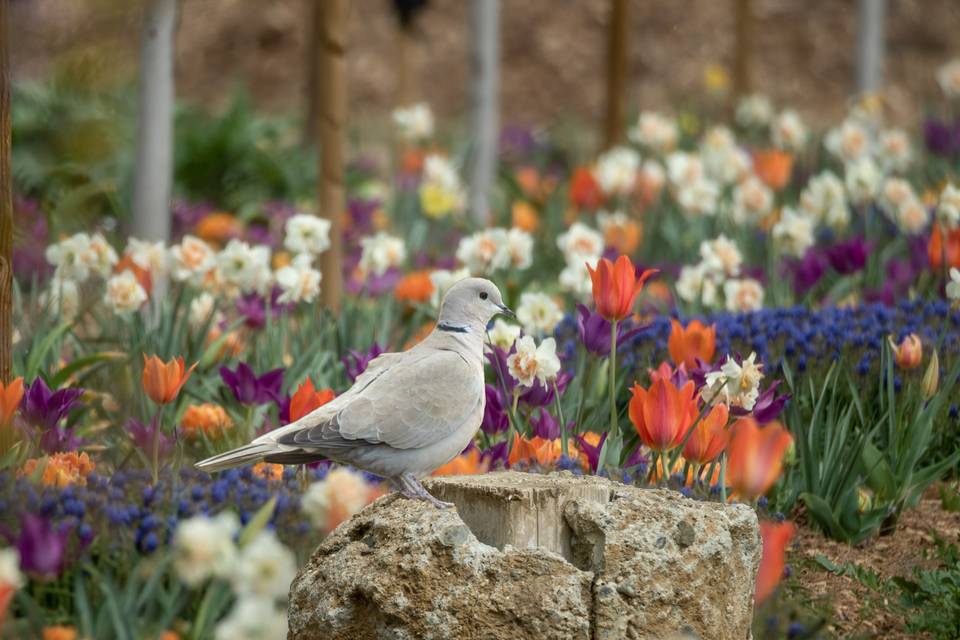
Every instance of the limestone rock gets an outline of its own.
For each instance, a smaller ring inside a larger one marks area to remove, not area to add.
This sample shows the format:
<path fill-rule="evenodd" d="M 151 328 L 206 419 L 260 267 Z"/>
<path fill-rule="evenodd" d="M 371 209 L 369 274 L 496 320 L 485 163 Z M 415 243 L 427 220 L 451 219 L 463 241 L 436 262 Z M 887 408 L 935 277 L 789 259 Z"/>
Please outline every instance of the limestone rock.
<path fill-rule="evenodd" d="M 425 503 L 391 495 L 381 498 L 335 530 L 320 546 L 290 587 L 289 638 L 301 640 L 341 639 L 488 638 L 584 639 L 701 637 L 720 640 L 749 638 L 754 579 L 761 551 L 756 517 L 750 507 L 697 502 L 670 491 L 644 490 L 592 477 L 575 477 L 568 473 L 538 475 L 509 472 L 434 480 L 426 485 L 439 499 L 456 501 L 457 510 L 438 510 Z"/>

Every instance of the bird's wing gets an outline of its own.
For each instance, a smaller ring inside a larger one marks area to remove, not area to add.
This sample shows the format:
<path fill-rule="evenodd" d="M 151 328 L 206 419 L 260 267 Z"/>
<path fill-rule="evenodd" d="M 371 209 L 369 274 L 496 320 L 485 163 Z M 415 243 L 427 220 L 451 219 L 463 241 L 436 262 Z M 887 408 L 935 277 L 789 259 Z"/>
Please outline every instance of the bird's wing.
<path fill-rule="evenodd" d="M 397 359 L 367 376 L 361 376 L 345 396 L 342 404 L 334 415 L 317 416 L 321 420 L 307 423 L 278 437 L 275 441 L 280 445 L 303 448 L 332 449 L 354 446 L 361 443 L 384 444 L 401 449 L 420 448 L 441 440 L 462 425 L 483 399 L 483 380 L 479 368 L 470 365 L 466 359 L 454 351 L 430 349 L 418 353 L 407 352 L 410 357 Z"/>

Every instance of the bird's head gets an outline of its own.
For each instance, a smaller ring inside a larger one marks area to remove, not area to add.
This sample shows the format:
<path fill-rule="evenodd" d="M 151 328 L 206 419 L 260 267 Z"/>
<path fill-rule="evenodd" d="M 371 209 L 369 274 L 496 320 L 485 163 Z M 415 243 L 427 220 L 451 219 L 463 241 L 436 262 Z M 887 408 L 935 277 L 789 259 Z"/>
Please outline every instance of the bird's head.
<path fill-rule="evenodd" d="M 439 324 L 443 326 L 485 328 L 493 315 L 502 314 L 513 317 L 514 313 L 504 305 L 500 291 L 491 281 L 480 278 L 467 278 L 457 282 L 450 287 L 444 296 L 440 307 Z"/>

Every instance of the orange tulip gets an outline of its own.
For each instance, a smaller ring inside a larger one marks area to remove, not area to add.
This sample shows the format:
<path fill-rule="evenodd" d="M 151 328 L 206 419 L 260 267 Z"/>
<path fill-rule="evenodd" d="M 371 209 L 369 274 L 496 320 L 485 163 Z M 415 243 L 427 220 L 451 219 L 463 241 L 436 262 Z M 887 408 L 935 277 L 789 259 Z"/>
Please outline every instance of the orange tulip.
<path fill-rule="evenodd" d="M 75 628 L 71 626 L 55 625 L 56 626 L 47 626 L 42 628 L 42 640 L 76 640 L 77 636 L 77 633 Z"/>
<path fill-rule="evenodd" d="M 148 357 L 144 354 L 144 368 L 142 376 L 142 385 L 148 396 L 157 404 L 168 404 L 176 398 L 180 390 L 187 381 L 197 364 L 195 362 L 186 372 L 183 357 L 178 357 L 165 363 L 155 355 Z"/>
<path fill-rule="evenodd" d="M 5 619 L 6 613 L 16 590 L 12 585 L 0 583 L 0 631 L 2 631 L 3 624 Z"/>
<path fill-rule="evenodd" d="M 938 270 L 942 269 L 944 258 L 946 259 L 948 267 L 960 268 L 960 228 L 948 232 L 947 239 L 946 249 L 944 249 L 943 242 L 943 231 L 940 224 L 934 224 L 928 244 L 928 258 L 931 268 Z"/>
<path fill-rule="evenodd" d="M 646 270 L 638 278 L 633 262 L 626 255 L 621 255 L 615 263 L 605 258 L 601 258 L 595 269 L 588 264 L 587 266 L 592 282 L 592 293 L 598 313 L 609 321 L 619 321 L 629 316 L 636 298 L 648 278 L 656 273 L 656 270 Z"/>
<path fill-rule="evenodd" d="M 694 382 L 688 381 L 680 390 L 668 379 L 660 378 L 653 382 L 648 390 L 635 383 L 632 390 L 633 394 L 629 406 L 629 416 L 642 442 L 655 451 L 662 452 L 671 450 L 680 445 L 697 415 L 697 405 L 694 396 Z"/>
<path fill-rule="evenodd" d="M 17 474 L 21 476 L 29 476 L 35 473 L 38 467 L 42 467 L 42 474 L 39 480 L 41 484 L 62 489 L 72 485 L 86 486 L 87 476 L 96 469 L 96 465 L 86 452 L 79 454 L 75 451 L 54 454 L 38 459 L 28 459 Z"/>
<path fill-rule="evenodd" d="M 718 403 L 711 410 L 695 427 L 683 450 L 683 457 L 689 462 L 703 465 L 712 461 L 726 448 L 729 440 L 729 432 L 726 426 L 729 416 L 729 411 L 726 404 Z"/>
<path fill-rule="evenodd" d="M 406 275 L 398 281 L 395 287 L 394 292 L 395 299 L 400 302 L 404 302 L 413 304 L 428 302 L 433 294 L 434 286 L 430 276 L 432 270 L 419 270 Z"/>
<path fill-rule="evenodd" d="M 469 451 L 461 454 L 442 466 L 435 470 L 432 475 L 437 476 L 460 475 L 471 475 L 484 473 L 488 470 L 488 466 L 486 462 L 481 460 L 481 455 L 480 450 L 475 447 L 471 447 Z"/>
<path fill-rule="evenodd" d="M 414 148 L 409 148 L 404 151 L 402 155 L 401 162 L 402 172 L 409 174 L 418 174 L 422 171 L 425 159 L 425 154 L 422 150 Z"/>
<path fill-rule="evenodd" d="M 787 521 L 776 523 L 765 521 L 760 523 L 762 542 L 762 555 L 755 585 L 755 601 L 759 604 L 772 594 L 783 576 L 785 565 L 785 551 L 796 530 L 794 523 Z"/>
<path fill-rule="evenodd" d="M 201 433 L 210 439 L 215 439 L 224 435 L 227 429 L 233 427 L 233 422 L 223 407 L 213 403 L 204 403 L 199 405 L 192 405 L 187 408 L 181 419 L 181 427 L 186 438 L 193 440 L 199 438 Z"/>
<path fill-rule="evenodd" d="M 17 377 L 6 385 L 0 382 L 0 426 L 10 425 L 13 415 L 17 410 L 24 394 L 23 377 Z"/>
<path fill-rule="evenodd" d="M 560 457 L 562 452 L 560 439 L 550 440 L 535 436 L 531 439 L 523 438 L 519 434 L 515 434 L 508 458 L 508 463 L 512 467 L 520 463 L 544 466 L 556 462 Z"/>
<path fill-rule="evenodd" d="M 692 320 L 685 328 L 674 318 L 668 342 L 668 349 L 671 357 L 676 365 L 685 364 L 688 370 L 697 368 L 697 358 L 705 363 L 710 363 L 714 356 L 716 348 L 716 328 L 714 324 L 708 327 L 698 320 Z"/>
<path fill-rule="evenodd" d="M 149 270 L 143 268 L 134 262 L 131 256 L 128 254 L 122 257 L 117 263 L 114 268 L 114 273 L 119 274 L 125 271 L 131 271 L 140 285 L 149 296 L 152 291 L 152 276 Z"/>
<path fill-rule="evenodd" d="M 511 214 L 512 226 L 520 229 L 529 233 L 535 232 L 539 225 L 539 217 L 535 208 L 527 202 L 523 201 L 515 201 L 511 208 Z"/>
<path fill-rule="evenodd" d="M 581 167 L 575 170 L 571 177 L 569 192 L 569 199 L 571 204 L 578 209 L 595 209 L 600 207 L 604 201 L 604 197 L 599 185 L 594 177 L 593 173 L 589 168 Z"/>
<path fill-rule="evenodd" d="M 913 333 L 905 337 L 899 345 L 894 342 L 892 336 L 888 338 L 895 360 L 896 365 L 901 369 L 910 370 L 917 368 L 921 364 L 923 355 L 922 350 L 922 344 L 921 340 L 917 334 Z"/>
<path fill-rule="evenodd" d="M 604 241 L 606 246 L 613 247 L 618 252 L 622 254 L 632 254 L 639 246 L 643 236 L 643 228 L 640 222 L 630 219 L 621 224 L 610 223 L 604 231 Z"/>
<path fill-rule="evenodd" d="M 205 215 L 196 225 L 194 231 L 195 235 L 204 240 L 211 243 L 224 244 L 230 239 L 239 236 L 241 231 L 241 224 L 233 214 L 226 212 L 215 212 Z"/>
<path fill-rule="evenodd" d="M 279 481 L 283 479 L 284 466 L 279 464 L 261 462 L 254 465 L 251 469 L 252 474 L 257 477 L 269 481 Z"/>
<path fill-rule="evenodd" d="M 753 418 L 741 418 L 731 428 L 728 449 L 729 458 L 727 467 L 726 482 L 739 495 L 751 499 L 756 498 L 766 493 L 778 479 L 782 471 L 784 457 L 793 440 L 788 431 L 778 422 L 772 422 L 760 428 Z"/>
<path fill-rule="evenodd" d="M 293 422 L 299 419 L 331 401 L 335 398 L 335 392 L 331 389 L 316 390 L 311 379 L 307 378 L 305 382 L 298 386 L 296 391 L 291 398 L 289 410 L 289 420 Z"/>
<path fill-rule="evenodd" d="M 753 167 L 756 174 L 769 188 L 779 190 L 786 186 L 791 177 L 793 162 L 793 155 L 780 150 L 771 149 L 755 151 L 753 155 Z"/>

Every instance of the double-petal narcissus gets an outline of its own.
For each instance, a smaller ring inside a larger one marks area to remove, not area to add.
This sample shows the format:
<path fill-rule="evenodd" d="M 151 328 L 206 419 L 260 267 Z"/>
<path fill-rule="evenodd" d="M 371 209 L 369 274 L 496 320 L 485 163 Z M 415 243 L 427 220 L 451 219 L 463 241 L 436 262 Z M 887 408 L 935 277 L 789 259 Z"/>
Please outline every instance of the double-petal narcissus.
<path fill-rule="evenodd" d="M 716 325 L 707 326 L 698 320 L 693 320 L 685 327 L 675 319 L 671 321 L 672 327 L 668 342 L 668 350 L 675 365 L 685 364 L 688 371 L 698 368 L 698 359 L 704 363 L 710 363 L 714 356 L 716 348 Z"/>
<path fill-rule="evenodd" d="M 729 416 L 729 411 L 726 404 L 718 403 L 698 422 L 683 448 L 683 457 L 689 462 L 702 465 L 710 462 L 717 458 L 726 448 L 729 438 L 729 432 L 726 426 Z"/>
<path fill-rule="evenodd" d="M 657 270 L 646 270 L 638 277 L 633 262 L 626 255 L 622 255 L 614 262 L 602 257 L 595 268 L 587 264 L 592 283 L 592 294 L 598 313 L 609 321 L 621 321 L 631 314 L 635 299 L 642 289 L 645 282 L 649 277 L 655 274 Z"/>
<path fill-rule="evenodd" d="M 731 428 L 728 452 L 729 457 L 726 476 L 726 482 L 738 495 L 747 499 L 758 498 L 767 492 L 777 480 L 782 472 L 784 457 L 793 440 L 789 432 L 779 422 L 773 422 L 760 428 L 753 418 L 741 418 Z"/>
<path fill-rule="evenodd" d="M 679 388 L 668 379 L 659 378 L 647 390 L 636 383 L 632 390 L 633 395 L 629 404 L 629 416 L 642 442 L 654 451 L 663 452 L 672 450 L 681 444 L 697 415 L 697 405 L 694 397 L 695 385 L 691 380 Z"/>
<path fill-rule="evenodd" d="M 148 357 L 144 354 L 144 367 L 142 377 L 142 385 L 148 396 L 157 404 L 167 404 L 175 400 L 180 390 L 187 381 L 197 364 L 193 364 L 189 369 L 185 369 L 183 357 L 178 357 L 168 362 L 164 362 L 155 355 Z"/>

